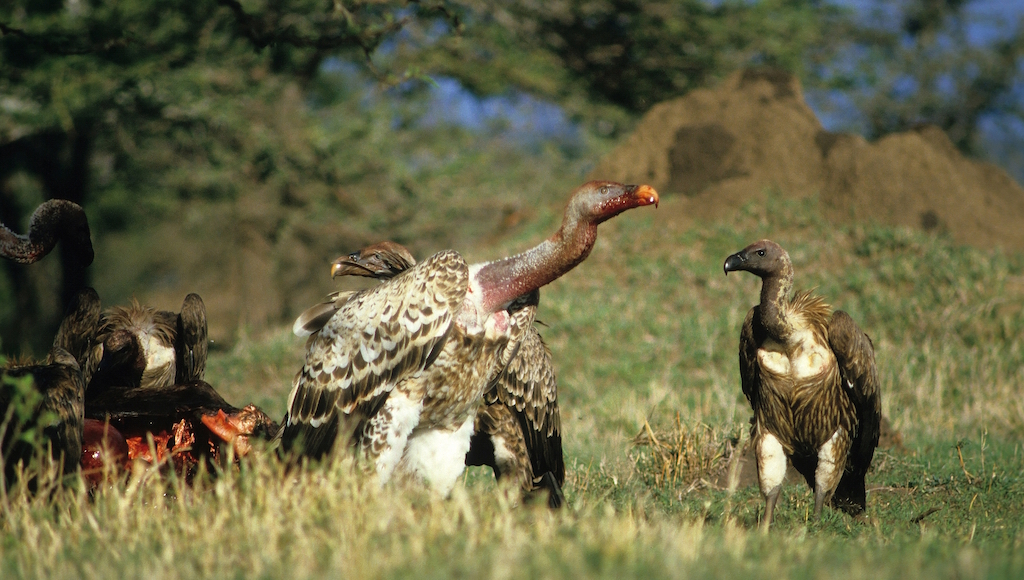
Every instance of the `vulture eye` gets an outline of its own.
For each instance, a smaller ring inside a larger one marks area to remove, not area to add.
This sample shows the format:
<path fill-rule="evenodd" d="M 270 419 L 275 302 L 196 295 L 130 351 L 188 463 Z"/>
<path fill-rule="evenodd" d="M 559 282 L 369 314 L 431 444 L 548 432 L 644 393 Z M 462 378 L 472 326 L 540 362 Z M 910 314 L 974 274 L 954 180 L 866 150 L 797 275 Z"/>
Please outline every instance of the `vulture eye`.
<path fill-rule="evenodd" d="M 603 195 L 607 195 L 609 192 L 609 187 L 607 186 L 602 186 L 600 190 L 600 193 Z"/>
<path fill-rule="evenodd" d="M 758 256 L 762 256 L 761 257 L 765 256 L 765 252 L 766 253 L 764 249 L 761 249 L 756 252 Z"/>

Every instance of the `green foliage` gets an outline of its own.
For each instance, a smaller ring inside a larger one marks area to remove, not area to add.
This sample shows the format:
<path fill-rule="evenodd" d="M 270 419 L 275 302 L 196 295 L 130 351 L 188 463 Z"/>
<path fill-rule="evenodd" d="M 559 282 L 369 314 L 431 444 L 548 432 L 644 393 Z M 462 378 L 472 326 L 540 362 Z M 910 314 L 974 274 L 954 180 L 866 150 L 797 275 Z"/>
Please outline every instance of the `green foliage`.
<path fill-rule="evenodd" d="M 60 419 L 54 411 L 42 409 L 44 395 L 35 387 L 32 374 L 11 372 L 9 362 L 0 355 L 0 463 L 4 467 L 0 477 L 0 489 L 12 484 L 11 478 L 17 478 L 18 468 L 31 472 L 37 472 L 48 464 L 44 460 L 49 458 L 49 441 L 45 433 L 57 426 Z"/>
<path fill-rule="evenodd" d="M 1024 108 L 1016 94 L 1022 77 L 1020 65 L 1024 58 L 1024 29 L 1019 22 L 994 21 L 970 14 L 971 1 L 900 0 L 874 3 L 872 14 L 862 22 L 848 22 L 834 40 L 844 56 L 830 67 L 819 69 L 823 85 L 837 90 L 856 106 L 863 124 L 852 128 L 872 139 L 927 123 L 941 127 L 960 150 L 977 156 L 986 152 L 982 134 L 982 121 L 987 116 L 1000 116 L 1002 125 L 1010 127 L 1024 123 Z M 982 42 L 970 32 L 983 29 L 991 37 Z M 1010 139 L 1019 141 L 1019 133 Z M 1020 167 L 1014 173 L 1020 178 Z"/>
<path fill-rule="evenodd" d="M 829 30 L 842 13 L 828 3 L 781 0 L 707 2 L 700 0 L 575 0 L 567 2 L 519 1 L 502 3 L 466 1 L 462 35 L 437 35 L 433 29 L 410 28 L 412 39 L 404 48 L 404 57 L 436 73 L 453 77 L 478 94 L 496 94 L 515 89 L 552 100 L 605 134 L 628 126 L 628 117 L 730 73 L 740 67 L 756 64 L 778 66 L 797 73 L 804 71 L 809 53 L 822 60 L 830 53 Z"/>

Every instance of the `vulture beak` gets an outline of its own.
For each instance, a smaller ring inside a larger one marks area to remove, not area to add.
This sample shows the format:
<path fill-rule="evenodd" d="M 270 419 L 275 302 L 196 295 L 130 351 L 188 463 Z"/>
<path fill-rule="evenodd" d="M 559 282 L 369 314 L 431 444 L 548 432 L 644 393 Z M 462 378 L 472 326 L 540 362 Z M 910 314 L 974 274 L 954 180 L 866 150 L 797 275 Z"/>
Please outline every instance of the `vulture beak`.
<path fill-rule="evenodd" d="M 726 276 L 731 271 L 735 271 L 743 269 L 743 266 L 746 261 L 746 258 L 743 252 L 741 251 L 727 257 L 723 265 L 723 269 Z"/>
<path fill-rule="evenodd" d="M 632 193 L 640 206 L 649 205 L 653 205 L 657 208 L 659 201 L 659 196 L 656 190 L 652 187 L 648 185 L 640 185 L 635 187 Z"/>
<path fill-rule="evenodd" d="M 360 263 L 360 255 L 357 251 L 346 256 L 340 257 L 332 263 L 331 270 L 331 274 L 332 278 L 348 275 L 366 276 L 371 271 Z"/>

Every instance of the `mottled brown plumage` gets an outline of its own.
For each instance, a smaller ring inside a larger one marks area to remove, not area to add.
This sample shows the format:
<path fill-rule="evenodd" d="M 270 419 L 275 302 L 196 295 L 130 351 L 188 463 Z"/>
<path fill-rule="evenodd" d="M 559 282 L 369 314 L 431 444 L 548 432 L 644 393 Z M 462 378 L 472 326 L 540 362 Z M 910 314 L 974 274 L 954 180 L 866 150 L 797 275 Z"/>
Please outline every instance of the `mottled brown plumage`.
<path fill-rule="evenodd" d="M 97 337 L 101 314 L 101 305 L 99 296 L 93 288 L 87 287 L 78 292 L 72 299 L 57 331 L 52 345 L 53 349 L 63 349 L 73 356 L 78 363 L 83 376 L 84 384 L 88 384 L 103 352 L 98 342 Z"/>
<path fill-rule="evenodd" d="M 34 212 L 30 219 L 29 229 L 27 235 L 20 235 L 0 223 L 0 256 L 21 263 L 32 263 L 41 259 L 53 249 L 58 241 L 63 241 L 69 254 L 75 263 L 83 267 L 91 264 L 94 258 L 91 236 L 87 218 L 82 208 L 73 202 L 61 199 L 51 199 L 41 204 Z"/>
<path fill-rule="evenodd" d="M 559 507 L 565 502 L 560 487 L 564 481 L 564 469 L 560 433 L 560 417 L 557 402 L 557 385 L 550 355 L 535 326 L 529 329 L 517 346 L 503 350 L 477 415 L 469 450 L 466 456 L 466 465 L 485 465 L 491 467 L 497 479 L 511 477 L 526 491 L 547 491 L 551 507 Z M 415 259 L 405 247 L 394 242 L 386 241 L 366 247 L 359 251 L 339 258 L 332 264 L 332 277 L 351 275 L 387 280 L 415 265 Z M 301 314 L 292 329 L 297 336 L 306 336 L 320 329 L 326 321 L 354 292 L 334 292 L 327 300 Z M 528 324 L 535 315 L 540 291 L 513 300 L 507 309 L 515 324 Z"/>
<path fill-rule="evenodd" d="M 763 239 L 726 258 L 724 271 L 748 271 L 762 278 L 760 303 L 749 310 L 741 332 L 739 356 L 742 389 L 754 412 L 752 434 L 761 489 L 766 499 L 764 526 L 770 525 L 785 473 L 787 457 L 814 490 L 816 518 L 826 502 L 855 515 L 866 509 L 865 476 L 878 440 L 880 417 L 880 395 L 873 348 L 869 338 L 844 311 L 834 311 L 820 298 L 806 291 L 788 299 L 793 283 L 793 269 L 789 255 L 776 243 Z"/>
<path fill-rule="evenodd" d="M 476 411 L 502 357 L 506 359 L 532 327 L 532 316 L 516 317 L 508 309 L 515 300 L 564 274 L 587 256 L 595 239 L 597 224 L 625 210 L 658 202 L 656 192 L 648 186 L 628 186 L 607 182 L 590 182 L 573 193 L 559 232 L 530 251 L 504 260 L 469 266 L 456 251 L 440 252 L 377 286 L 331 302 L 334 313 L 309 338 L 305 365 L 296 378 L 289 402 L 289 414 L 281 437 L 285 445 L 317 458 L 330 451 L 337 440 L 358 448 L 358 455 L 372 463 L 382 483 L 397 473 L 421 479 L 441 494 L 447 494 L 464 468 Z M 308 329 L 318 325 L 297 323 L 295 328 Z M 321 316 L 313 315 L 306 319 L 317 322 Z"/>
<path fill-rule="evenodd" d="M 521 341 L 517 352 L 506 365 L 500 366 L 484 395 L 482 404 L 478 413 L 470 449 L 466 460 L 468 465 L 486 465 L 492 467 L 498 480 L 510 475 L 526 491 L 547 491 L 549 506 L 558 508 L 565 502 L 560 488 L 564 484 L 565 470 L 561 440 L 560 412 L 557 400 L 557 383 L 554 368 L 549 351 L 536 327 L 531 325 Z"/>
<path fill-rule="evenodd" d="M 29 462 L 41 450 L 35 445 L 47 445 L 50 449 L 50 456 L 59 462 L 64 474 L 76 471 L 82 451 L 85 381 L 80 360 L 84 366 L 90 358 L 100 309 L 98 294 L 92 289 L 86 288 L 79 292 L 72 301 L 55 337 L 53 346 L 45 362 L 40 364 L 13 364 L 0 371 L 0 451 L 3 457 L 5 478 L 9 484 L 17 471 L 17 464 Z M 33 441 L 22 438 L 20 434 L 37 431 L 42 437 Z"/>

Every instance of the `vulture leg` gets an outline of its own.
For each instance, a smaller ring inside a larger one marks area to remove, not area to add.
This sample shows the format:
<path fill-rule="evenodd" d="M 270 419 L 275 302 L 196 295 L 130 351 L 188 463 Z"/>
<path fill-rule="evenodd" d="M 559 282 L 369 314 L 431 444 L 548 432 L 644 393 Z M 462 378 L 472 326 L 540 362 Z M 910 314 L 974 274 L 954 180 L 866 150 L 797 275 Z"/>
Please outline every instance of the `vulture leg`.
<path fill-rule="evenodd" d="M 850 442 L 848 434 L 843 429 L 839 429 L 820 449 L 814 478 L 815 502 L 814 518 L 820 518 L 822 508 L 825 503 L 831 500 L 840 479 L 843 475 Z"/>
<path fill-rule="evenodd" d="M 548 506 L 553 509 L 560 509 L 566 502 L 565 497 L 554 473 L 547 471 L 540 478 L 540 486 L 535 488 L 535 491 L 544 490 L 548 491 Z"/>
<path fill-rule="evenodd" d="M 787 457 L 780 441 L 773 435 L 769 433 L 763 433 L 757 443 L 757 467 L 760 489 L 766 500 L 764 518 L 762 522 L 763 527 L 767 529 L 771 524 L 775 507 L 779 497 L 787 469 Z"/>
<path fill-rule="evenodd" d="M 402 472 L 416 475 L 425 482 L 434 490 L 450 490 L 464 471 L 466 454 L 469 450 L 475 416 L 471 414 L 462 424 L 453 429 L 435 429 L 415 431 L 410 435 L 402 462 Z"/>
<path fill-rule="evenodd" d="M 423 406 L 423 400 L 413 400 L 404 393 L 392 392 L 380 410 L 367 421 L 362 433 L 357 434 L 361 442 L 361 454 L 367 458 L 374 458 L 375 466 L 382 485 L 388 481 L 401 460 L 402 456 L 411 434 L 419 422 Z"/>

